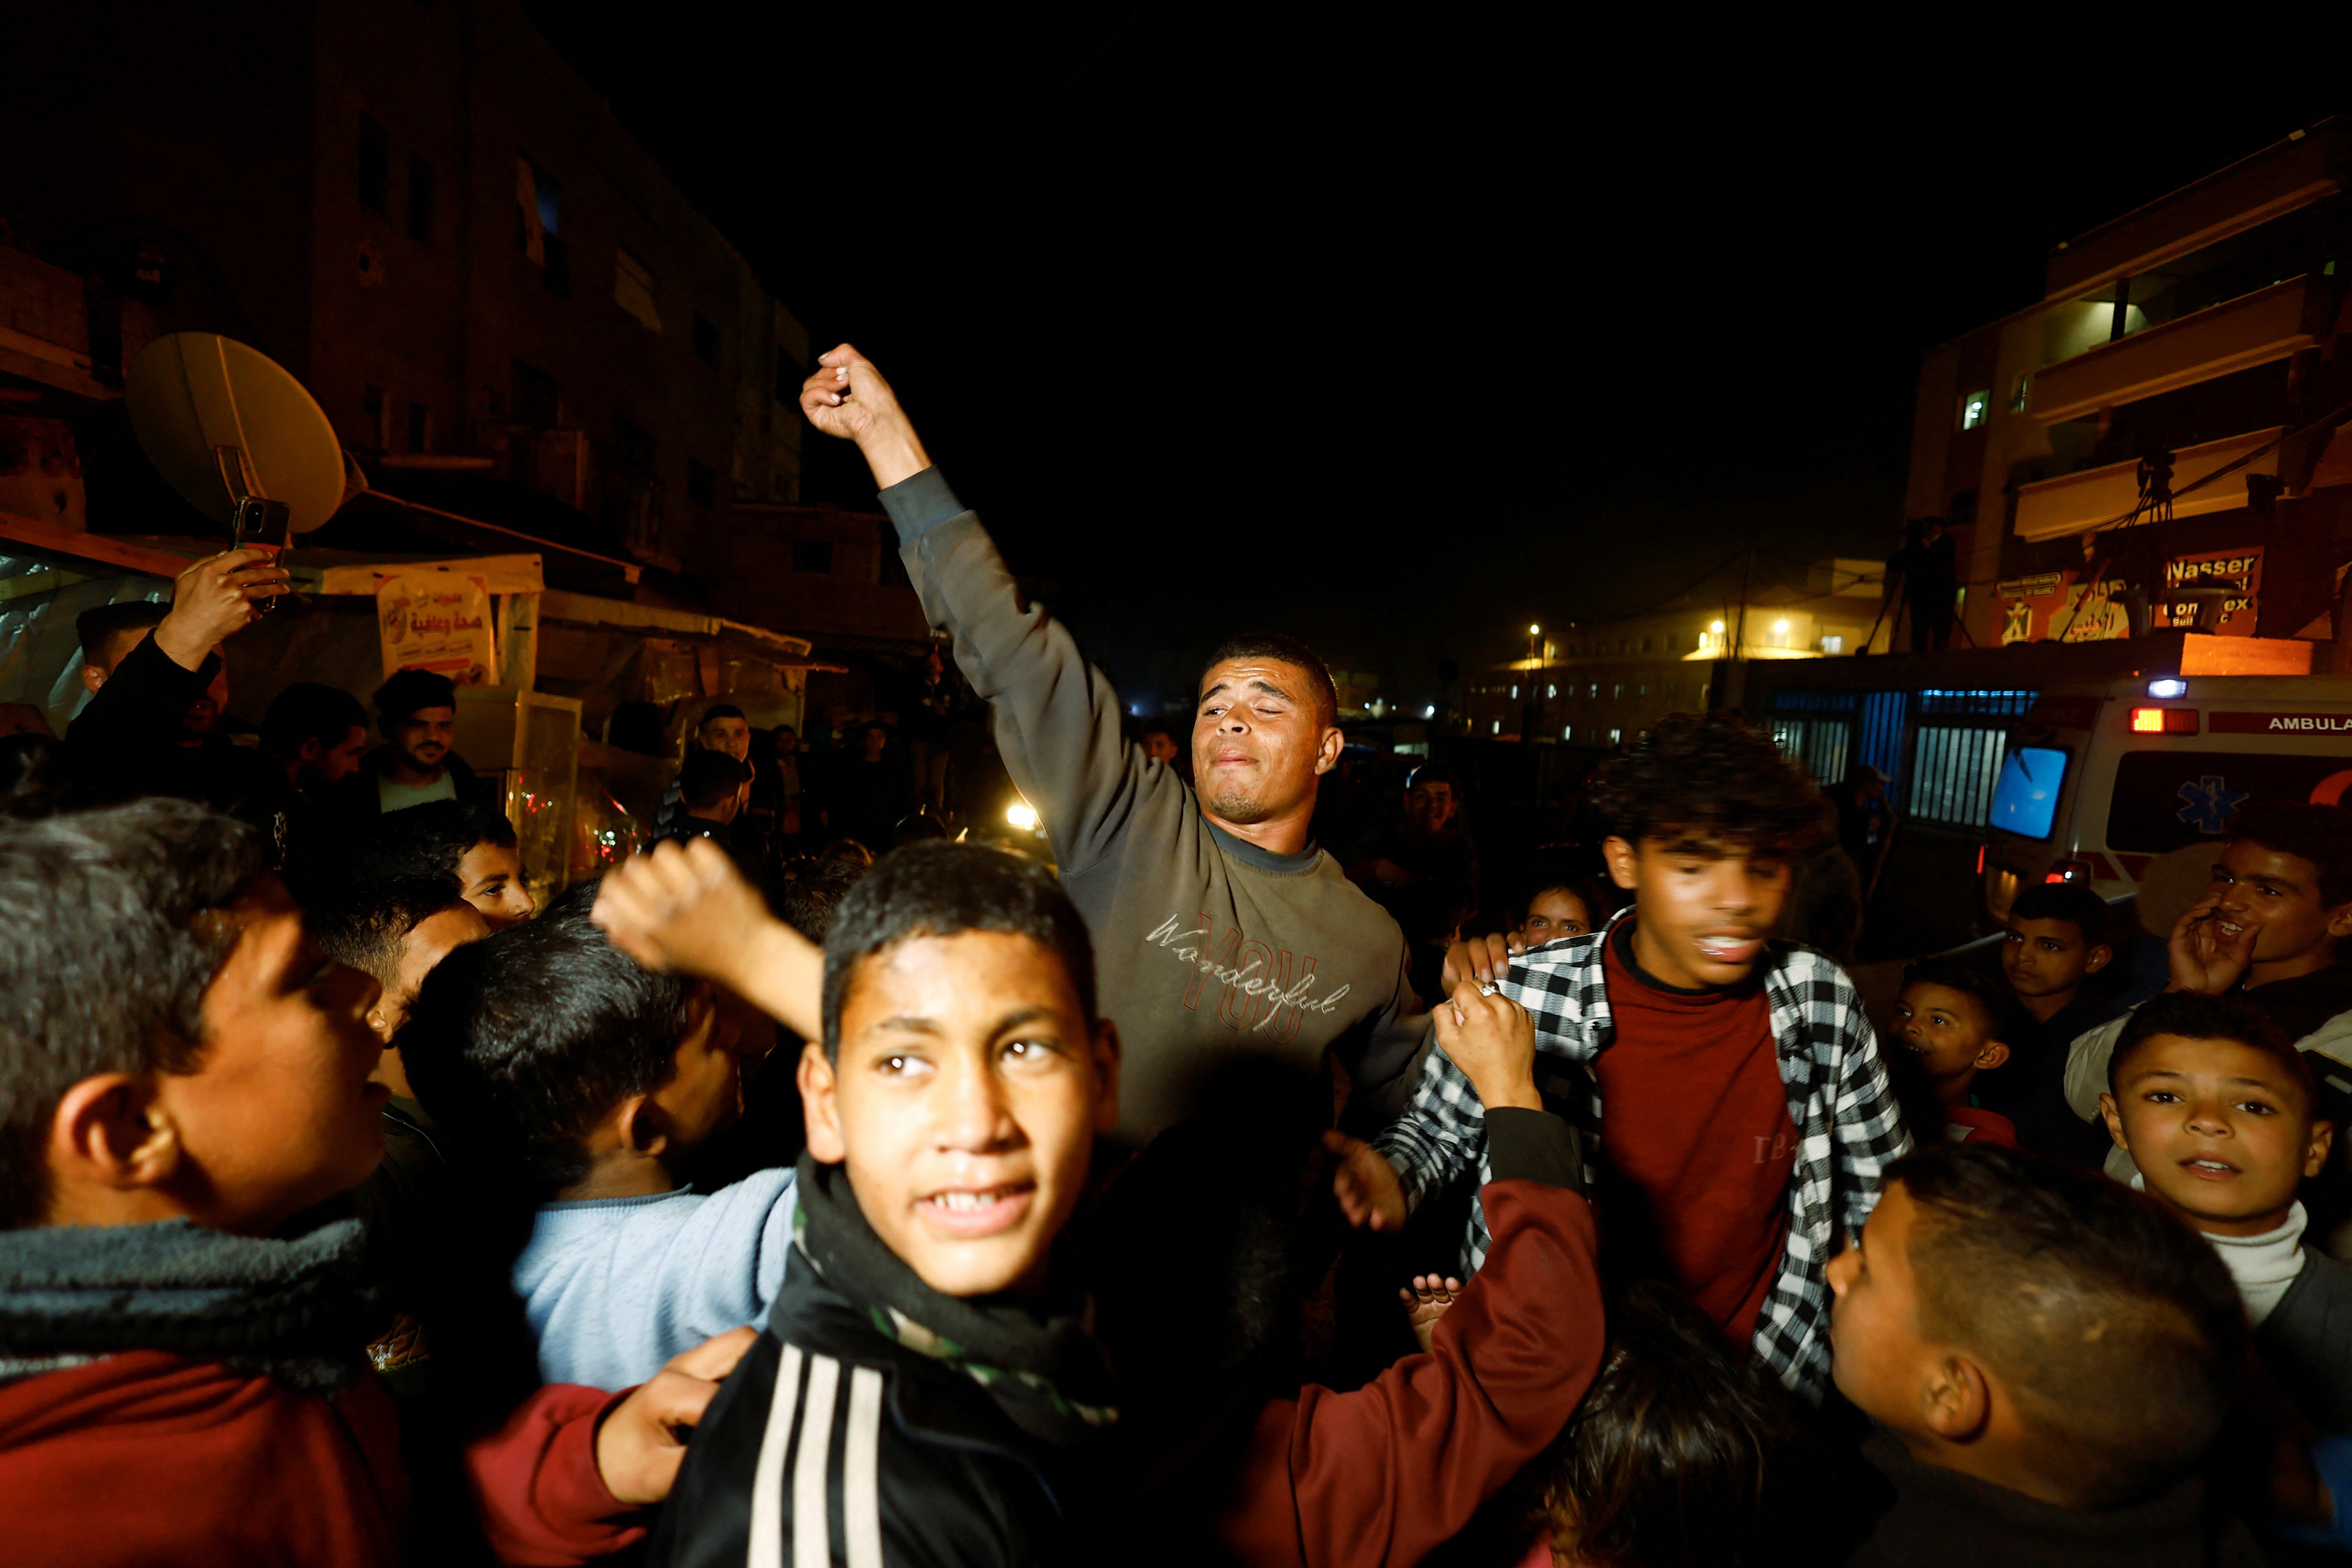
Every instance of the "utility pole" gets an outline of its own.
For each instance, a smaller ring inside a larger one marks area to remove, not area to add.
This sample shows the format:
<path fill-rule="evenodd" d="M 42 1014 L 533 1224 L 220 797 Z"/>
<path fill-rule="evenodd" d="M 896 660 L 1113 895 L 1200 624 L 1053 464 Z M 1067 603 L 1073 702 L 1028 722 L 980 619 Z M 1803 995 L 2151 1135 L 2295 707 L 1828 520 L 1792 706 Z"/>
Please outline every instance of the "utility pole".
<path fill-rule="evenodd" d="M 1736 660 L 1744 657 L 1744 632 L 1748 596 L 1749 580 L 1754 556 L 1754 547 L 1750 546 L 1743 561 L 1740 599 L 1731 657 Z"/>

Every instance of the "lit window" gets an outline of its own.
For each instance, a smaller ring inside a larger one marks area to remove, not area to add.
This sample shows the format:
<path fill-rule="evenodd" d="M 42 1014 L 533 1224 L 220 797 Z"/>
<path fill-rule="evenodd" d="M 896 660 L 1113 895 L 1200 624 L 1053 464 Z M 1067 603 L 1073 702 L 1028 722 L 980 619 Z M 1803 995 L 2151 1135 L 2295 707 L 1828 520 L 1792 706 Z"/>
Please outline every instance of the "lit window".
<path fill-rule="evenodd" d="M 1558 688 L 1556 684 L 1547 684 L 1547 699 L 1556 699 L 1558 695 Z"/>
<path fill-rule="evenodd" d="M 1492 724 L 1492 733 L 1498 735 L 1501 731 L 1502 724 L 1500 720 L 1495 720 Z"/>
<path fill-rule="evenodd" d="M 1514 684 L 1509 689 L 1509 695 L 1511 699 L 1517 700 L 1520 691 L 1517 685 Z"/>
<path fill-rule="evenodd" d="M 1609 742 L 1612 747 L 1622 744 L 1622 729 L 1613 727 L 1609 730 Z"/>
<path fill-rule="evenodd" d="M 2021 373 L 2017 375 L 2010 406 L 2010 412 L 2022 414 L 2028 410 L 2031 392 L 2031 373 Z"/>
<path fill-rule="evenodd" d="M 1649 685 L 1644 681 L 1638 686 L 1637 696 L 1640 700 L 1646 700 L 1649 695 Z"/>
<path fill-rule="evenodd" d="M 1960 430 L 1965 431 L 1973 430 L 1984 425 L 1989 413 L 1990 395 L 1990 388 L 1970 393 L 1962 400 L 1960 413 Z"/>
<path fill-rule="evenodd" d="M 1822 637 L 1822 644 L 1824 653 L 1831 655 L 1843 655 L 1844 637 L 1841 635 L 1827 635 Z"/>
<path fill-rule="evenodd" d="M 1622 701 L 1625 685 L 1622 682 L 1612 683 L 1612 700 Z"/>
<path fill-rule="evenodd" d="M 649 268 L 625 247 L 615 247 L 614 302 L 649 331 L 658 333 L 662 331 L 662 322 L 657 310 L 654 278 Z"/>
<path fill-rule="evenodd" d="M 1588 684 L 1588 700 L 1598 700 L 1600 685 L 1596 680 Z"/>
<path fill-rule="evenodd" d="M 1573 737 L 1573 725 L 1563 727 L 1562 737 L 1563 741 L 1571 741 Z"/>

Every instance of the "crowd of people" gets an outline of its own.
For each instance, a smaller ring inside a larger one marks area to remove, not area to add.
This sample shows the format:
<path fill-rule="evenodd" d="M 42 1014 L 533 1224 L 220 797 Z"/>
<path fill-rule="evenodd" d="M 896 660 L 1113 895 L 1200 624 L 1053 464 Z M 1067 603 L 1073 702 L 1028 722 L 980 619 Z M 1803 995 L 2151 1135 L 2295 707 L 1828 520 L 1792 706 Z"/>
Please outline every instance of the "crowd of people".
<path fill-rule="evenodd" d="M 780 880 L 746 838 L 804 835 L 795 748 L 761 759 L 740 710 L 703 710 L 648 850 L 534 907 L 511 826 L 453 752 L 454 693 L 429 673 L 396 674 L 373 701 L 298 686 L 272 703 L 258 750 L 219 743 L 220 645 L 284 584 L 267 558 L 236 551 L 191 566 L 170 605 L 112 605 L 82 626 L 89 702 L 57 753 L 20 750 L 0 834 L 0 1538 L 21 1563 L 1030 1564 L 1114 1561 L 1295 1564 L 2247 1564 L 2352 1552 L 2352 1206 L 2332 1133 L 2352 1092 L 2317 1048 L 2352 1032 L 2352 818 L 2336 807 L 2257 802 L 2217 849 L 2210 890 L 2169 931 L 2160 988 L 2132 994 L 2105 903 L 2079 887 L 2030 888 L 2008 912 L 1999 965 L 1924 960 L 1876 1025 L 1836 959 L 1776 933 L 1840 809 L 1738 714 L 1677 715 L 1604 762 L 1589 784 L 1600 860 L 1482 868 L 1457 820 L 1464 781 L 1437 766 L 1412 774 L 1399 818 L 1327 853 L 1314 824 L 1342 744 L 1330 677 L 1308 647 L 1276 633 L 1227 641 L 1206 660 L 1190 733 L 1126 734 L 1108 683 L 1014 580 L 871 363 L 845 345 L 823 356 L 801 406 L 866 458 L 921 601 L 1051 837 L 1054 864 L 897 827 L 938 784 L 939 731 L 869 731 L 833 786 L 828 837 L 870 821 L 904 842 L 816 858 Z M 1457 942 L 1485 879 L 1491 935 Z"/>

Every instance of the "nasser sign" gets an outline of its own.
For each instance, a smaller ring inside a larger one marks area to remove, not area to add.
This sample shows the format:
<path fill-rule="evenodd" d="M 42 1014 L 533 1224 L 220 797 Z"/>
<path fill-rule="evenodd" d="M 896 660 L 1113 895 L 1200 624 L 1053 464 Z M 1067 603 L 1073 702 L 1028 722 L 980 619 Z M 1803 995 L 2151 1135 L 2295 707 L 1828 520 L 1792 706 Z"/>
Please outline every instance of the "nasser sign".
<path fill-rule="evenodd" d="M 2183 555 L 2168 560 L 2164 569 L 2164 592 L 2152 597 L 2151 620 L 2154 626 L 2192 629 L 2213 635 L 2253 637 L 2264 552 L 2260 546 Z"/>

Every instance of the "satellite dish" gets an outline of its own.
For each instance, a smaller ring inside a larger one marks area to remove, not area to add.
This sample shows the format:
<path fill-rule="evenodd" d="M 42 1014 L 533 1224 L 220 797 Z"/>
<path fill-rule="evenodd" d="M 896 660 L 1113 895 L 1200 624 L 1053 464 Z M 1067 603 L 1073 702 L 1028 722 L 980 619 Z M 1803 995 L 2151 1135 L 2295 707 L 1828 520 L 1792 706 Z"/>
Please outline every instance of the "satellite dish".
<path fill-rule="evenodd" d="M 127 371 L 125 390 L 130 417 L 143 451 L 166 480 L 195 508 L 228 528 L 240 501 L 252 497 L 283 503 L 292 532 L 307 532 L 326 522 L 345 499 L 345 464 L 341 446 L 324 412 L 300 383 L 271 359 L 246 344 L 211 332 L 184 331 L 157 338 L 140 353 Z"/>

